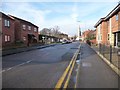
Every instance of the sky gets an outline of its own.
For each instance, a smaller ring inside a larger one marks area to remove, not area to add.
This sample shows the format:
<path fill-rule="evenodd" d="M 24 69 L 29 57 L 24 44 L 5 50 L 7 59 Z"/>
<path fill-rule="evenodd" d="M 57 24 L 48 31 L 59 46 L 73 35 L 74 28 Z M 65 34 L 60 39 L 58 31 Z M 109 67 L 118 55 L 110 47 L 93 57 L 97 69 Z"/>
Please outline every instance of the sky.
<path fill-rule="evenodd" d="M 0 11 L 4 12 L 3 13 L 12 15 L 20 18 L 31 22 L 36 25 L 39 26 L 39 31 L 43 29 L 44 28 L 52 28 L 55 26 L 59 26 L 60 28 L 59 32 L 60 31 L 69 35 L 70 36 L 77 35 L 78 26 L 80 26 L 82 32 L 88 29 L 95 29 L 94 26 L 100 18 L 104 17 L 117 5 L 119 0 L 96 0 L 98 1 L 92 0 L 71 0 L 33 0 L 21 0 L 20 2 L 16 0 L 5 0 L 0 3 Z"/>

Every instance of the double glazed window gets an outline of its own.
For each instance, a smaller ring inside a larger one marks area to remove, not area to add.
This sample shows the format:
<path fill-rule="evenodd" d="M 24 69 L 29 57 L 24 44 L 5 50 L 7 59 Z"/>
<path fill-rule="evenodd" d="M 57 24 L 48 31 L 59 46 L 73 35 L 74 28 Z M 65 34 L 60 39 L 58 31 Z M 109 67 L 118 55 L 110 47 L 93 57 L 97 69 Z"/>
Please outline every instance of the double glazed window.
<path fill-rule="evenodd" d="M 10 40 L 10 36 L 9 35 L 5 35 L 5 42 L 9 42 Z"/>
<path fill-rule="evenodd" d="M 28 30 L 31 30 L 31 26 L 28 26 Z"/>
<path fill-rule="evenodd" d="M 37 28 L 34 27 L 34 32 L 37 32 Z"/>
<path fill-rule="evenodd" d="M 26 29 L 26 25 L 22 25 L 22 29 L 25 30 Z"/>
<path fill-rule="evenodd" d="M 10 21 L 6 19 L 4 21 L 4 26 L 6 27 L 10 27 Z"/>
<path fill-rule="evenodd" d="M 118 21 L 118 14 L 116 14 L 116 21 Z"/>

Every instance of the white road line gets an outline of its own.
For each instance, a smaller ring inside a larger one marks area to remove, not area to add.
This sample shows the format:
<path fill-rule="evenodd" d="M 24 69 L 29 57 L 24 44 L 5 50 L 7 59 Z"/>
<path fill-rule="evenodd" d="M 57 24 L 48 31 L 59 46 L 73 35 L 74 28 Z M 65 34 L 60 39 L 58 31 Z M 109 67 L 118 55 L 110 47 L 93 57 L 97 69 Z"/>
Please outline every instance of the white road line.
<path fill-rule="evenodd" d="M 6 71 L 13 69 L 12 68 L 12 67 L 5 70 Z"/>
<path fill-rule="evenodd" d="M 1 70 L 3 71 L 0 71 L 0 73 L 5 72 L 5 70 Z"/>
<path fill-rule="evenodd" d="M 23 65 L 31 62 L 33 60 L 28 60 L 30 61 L 27 61 L 23 63 L 17 65 L 9 68 L 5 70 L 0 71 L 0 73 L 11 70 L 12 69 Z"/>

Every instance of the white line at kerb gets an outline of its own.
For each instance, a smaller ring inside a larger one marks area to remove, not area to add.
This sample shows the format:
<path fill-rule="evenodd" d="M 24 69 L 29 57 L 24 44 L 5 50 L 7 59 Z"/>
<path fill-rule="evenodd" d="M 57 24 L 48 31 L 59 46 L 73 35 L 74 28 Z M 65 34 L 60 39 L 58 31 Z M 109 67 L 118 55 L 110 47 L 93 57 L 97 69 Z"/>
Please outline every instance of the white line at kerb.
<path fill-rule="evenodd" d="M 9 68 L 5 70 L 2 70 L 0 73 L 11 70 L 12 69 L 23 65 L 31 62 L 33 60 L 28 60 L 30 61 L 27 61 L 23 63 L 17 65 Z"/>

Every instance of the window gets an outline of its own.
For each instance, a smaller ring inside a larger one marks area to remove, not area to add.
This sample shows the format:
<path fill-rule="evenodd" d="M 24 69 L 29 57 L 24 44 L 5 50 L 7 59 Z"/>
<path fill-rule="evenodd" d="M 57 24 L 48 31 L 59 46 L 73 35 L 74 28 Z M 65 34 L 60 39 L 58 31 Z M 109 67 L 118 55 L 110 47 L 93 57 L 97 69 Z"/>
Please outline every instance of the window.
<path fill-rule="evenodd" d="M 31 26 L 28 26 L 28 30 L 31 30 Z"/>
<path fill-rule="evenodd" d="M 101 41 L 102 39 L 102 33 L 100 39 Z"/>
<path fill-rule="evenodd" d="M 10 40 L 10 36 L 9 35 L 5 35 L 5 42 L 9 42 Z"/>
<path fill-rule="evenodd" d="M 5 26 L 7 26 L 7 20 L 4 21 Z"/>
<path fill-rule="evenodd" d="M 109 33 L 107 38 L 109 41 L 110 37 L 110 36 Z"/>
<path fill-rule="evenodd" d="M 10 36 L 7 37 L 8 41 L 10 41 Z"/>
<path fill-rule="evenodd" d="M 9 27 L 10 27 L 10 21 L 8 20 L 4 20 L 4 26 Z"/>
<path fill-rule="evenodd" d="M 5 42 L 7 42 L 7 35 L 5 35 Z"/>
<path fill-rule="evenodd" d="M 109 27 L 109 19 L 107 22 L 107 23 Z"/>
<path fill-rule="evenodd" d="M 23 40 L 26 41 L 26 37 L 24 35 Z"/>
<path fill-rule="evenodd" d="M 22 27 L 25 31 L 26 28 L 26 25 L 22 25 Z"/>
<path fill-rule="evenodd" d="M 34 31 L 37 32 L 37 28 L 34 27 Z"/>
<path fill-rule="evenodd" d="M 118 13 L 116 16 L 116 21 L 118 21 Z"/>
<path fill-rule="evenodd" d="M 8 27 L 10 27 L 10 21 L 7 21 Z"/>

